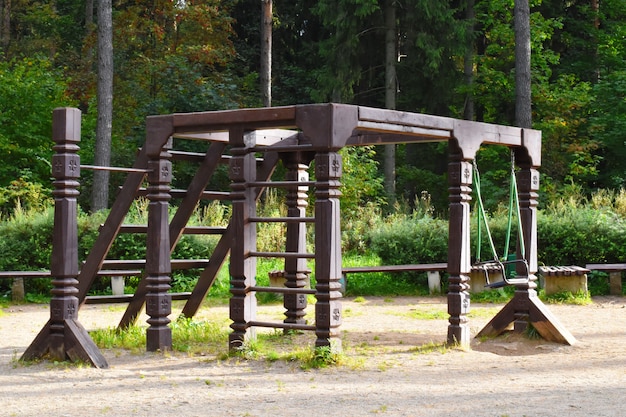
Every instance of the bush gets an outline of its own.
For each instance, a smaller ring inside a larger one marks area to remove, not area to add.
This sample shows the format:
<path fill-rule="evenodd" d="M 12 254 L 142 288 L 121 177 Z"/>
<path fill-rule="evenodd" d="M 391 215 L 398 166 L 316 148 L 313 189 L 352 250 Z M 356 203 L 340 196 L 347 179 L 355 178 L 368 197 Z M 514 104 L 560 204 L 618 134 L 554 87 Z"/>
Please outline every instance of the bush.
<path fill-rule="evenodd" d="M 589 207 L 563 209 L 556 212 L 542 212 L 538 217 L 538 258 L 541 263 L 552 265 L 583 265 L 587 263 L 622 262 L 626 257 L 626 223 L 623 218 L 607 210 L 596 210 Z"/>
<path fill-rule="evenodd" d="M 49 269 L 52 246 L 53 213 L 52 208 L 42 212 L 24 211 L 18 208 L 8 220 L 0 223 L 0 265 L 0 271 L 14 271 L 29 270 L 33 271 Z M 51 288 L 49 279 L 27 279 L 25 283 L 25 291 L 47 294 Z M 0 280 L 0 294 L 8 291 L 11 284 L 9 280 Z"/>
<path fill-rule="evenodd" d="M 381 258 L 382 264 L 389 265 L 411 264 L 445 262 L 447 258 L 448 236 L 448 222 L 416 213 L 412 215 L 395 215 L 391 216 L 377 228 L 371 231 L 369 235 L 371 243 L 370 249 Z M 404 279 L 422 286 L 427 284 L 425 273 L 403 273 L 399 275 Z"/>

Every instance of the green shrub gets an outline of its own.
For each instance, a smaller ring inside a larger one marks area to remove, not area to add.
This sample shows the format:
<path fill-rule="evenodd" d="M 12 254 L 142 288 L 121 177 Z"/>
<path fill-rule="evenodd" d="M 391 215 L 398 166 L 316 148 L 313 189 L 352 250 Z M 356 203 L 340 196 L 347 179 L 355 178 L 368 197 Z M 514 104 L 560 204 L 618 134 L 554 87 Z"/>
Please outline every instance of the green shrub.
<path fill-rule="evenodd" d="M 0 223 L 0 265 L 0 270 L 4 271 L 39 270 L 48 270 L 50 266 L 50 259 L 52 247 L 53 211 L 50 209 L 38 212 L 32 210 L 26 211 L 17 208 L 9 219 Z M 43 293 L 47 294 L 51 288 L 49 279 L 27 279 L 25 283 L 25 292 Z M 11 280 L 0 280 L 0 293 L 4 293 L 9 290 Z"/>
<path fill-rule="evenodd" d="M 538 238 L 538 258 L 541 263 L 552 265 L 583 265 L 587 263 L 622 262 L 626 257 L 626 221 L 621 217 L 607 210 L 598 210 L 588 207 L 579 207 L 550 212 L 548 211 L 539 213 L 537 226 Z"/>
<path fill-rule="evenodd" d="M 442 220 L 419 214 L 412 215 L 392 215 L 386 221 L 370 232 L 371 246 L 372 252 L 380 257 L 382 264 L 387 265 L 413 264 L 443 262 L 447 261 L 448 233 L 448 221 Z M 427 284 L 425 273 L 403 273 L 398 275 L 409 282 L 413 282 L 421 286 Z"/>

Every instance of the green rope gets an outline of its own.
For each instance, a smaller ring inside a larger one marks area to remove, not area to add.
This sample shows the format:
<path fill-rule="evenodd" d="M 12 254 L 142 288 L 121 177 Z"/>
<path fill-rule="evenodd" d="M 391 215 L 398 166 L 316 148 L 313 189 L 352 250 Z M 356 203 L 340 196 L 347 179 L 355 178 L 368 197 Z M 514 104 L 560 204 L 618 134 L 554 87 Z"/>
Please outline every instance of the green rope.
<path fill-rule="evenodd" d="M 525 246 L 522 228 L 521 215 L 515 170 L 515 157 L 514 150 L 511 150 L 511 172 L 509 198 L 508 216 L 504 254 L 508 254 L 512 229 L 513 214 L 514 206 L 516 210 L 519 242 L 522 259 L 525 259 Z M 484 223 L 487 236 L 494 260 L 499 260 L 495 246 L 489 227 L 482 197 L 480 174 L 477 165 L 476 160 L 473 160 L 474 182 L 478 202 L 477 229 L 477 239 L 476 258 L 479 263 L 481 259 L 482 225 Z"/>
<path fill-rule="evenodd" d="M 482 199 L 481 189 L 480 184 L 480 176 L 477 165 L 475 159 L 473 162 L 473 168 L 475 175 L 475 181 L 476 186 L 474 187 L 476 191 L 479 209 L 478 216 L 478 222 L 479 220 L 478 228 L 480 229 L 481 224 L 482 224 L 481 220 L 484 221 L 485 229 L 488 238 L 494 261 L 499 259 L 488 224 L 487 218 Z M 477 247 L 477 260 L 480 261 L 480 250 L 481 242 L 479 239 Z M 480 232 L 477 234 L 480 235 Z"/>

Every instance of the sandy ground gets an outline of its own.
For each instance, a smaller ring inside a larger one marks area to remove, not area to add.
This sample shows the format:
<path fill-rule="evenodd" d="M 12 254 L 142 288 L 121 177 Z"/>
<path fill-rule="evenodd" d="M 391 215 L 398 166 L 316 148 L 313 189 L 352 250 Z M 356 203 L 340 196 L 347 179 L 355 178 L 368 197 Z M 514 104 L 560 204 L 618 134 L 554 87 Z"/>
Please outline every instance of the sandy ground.
<path fill-rule="evenodd" d="M 172 354 L 134 353 L 118 350 L 103 350 L 110 369 L 55 365 L 47 362 L 25 365 L 17 360 L 50 316 L 47 306 L 24 305 L 8 307 L 0 316 L 0 416 L 359 416 L 363 415 L 418 416 L 625 416 L 624 404 L 626 391 L 626 299 L 619 297 L 596 298 L 591 306 L 549 305 L 550 309 L 577 339 L 577 345 L 566 346 L 511 337 L 473 341 L 471 350 L 435 349 L 417 350 L 416 346 L 431 346 L 445 341 L 447 326 L 446 318 L 417 319 L 417 312 L 441 315 L 446 309 L 444 298 L 402 298 L 384 299 L 371 297 L 362 302 L 344 300 L 343 344 L 348 365 L 304 371 L 294 362 L 232 359 L 220 360 L 212 355 L 191 357 L 181 353 Z M 88 330 L 116 326 L 123 307 L 87 306 L 80 311 L 79 320 Z M 472 334 L 477 333 L 497 310 L 495 305 L 472 305 Z M 227 317 L 227 307 L 204 307 L 199 317 Z M 264 314 L 280 315 L 280 306 L 264 307 Z M 315 336 L 309 332 L 297 343 L 312 344 Z"/>

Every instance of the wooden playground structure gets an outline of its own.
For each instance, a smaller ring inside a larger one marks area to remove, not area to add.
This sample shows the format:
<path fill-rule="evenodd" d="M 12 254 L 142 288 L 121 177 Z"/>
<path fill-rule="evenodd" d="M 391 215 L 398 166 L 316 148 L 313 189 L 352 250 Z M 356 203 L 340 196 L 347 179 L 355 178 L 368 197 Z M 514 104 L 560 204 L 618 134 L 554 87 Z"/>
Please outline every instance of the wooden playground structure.
<path fill-rule="evenodd" d="M 80 111 L 72 108 L 55 109 L 53 116 L 55 221 L 51 270 L 53 288 L 49 320 L 22 357 L 26 359 L 46 357 L 86 361 L 99 368 L 109 365 L 78 320 L 78 312 L 97 276 L 141 275 L 139 286 L 129 301 L 119 327 L 133 324 L 144 305 L 148 316 L 147 351 L 171 350 L 172 334 L 169 326 L 173 294 L 169 293 L 172 269 L 200 268 L 198 283 L 190 294 L 177 297 L 187 299 L 181 314 L 193 318 L 229 254 L 231 288 L 229 349 L 239 348 L 259 327 L 316 332 L 315 347 L 341 348 L 340 329 L 342 318 L 340 283 L 342 272 L 340 213 L 341 149 L 348 146 L 433 142 L 447 142 L 449 151 L 449 238 L 447 268 L 449 285 L 447 291 L 449 320 L 447 342 L 469 347 L 470 335 L 467 314 L 470 308 L 469 275 L 472 267 L 470 253 L 470 207 L 472 188 L 472 162 L 482 144 L 502 145 L 514 149 L 522 235 L 525 243 L 524 268 L 519 268 L 514 297 L 486 326 L 478 335 L 498 335 L 512 325 L 516 331 L 523 331 L 530 322 L 545 339 L 572 345 L 574 338 L 547 309 L 536 295 L 537 249 L 536 214 L 541 156 L 541 135 L 539 131 L 427 115 L 341 104 L 315 104 L 277 107 L 149 116 L 146 122 L 146 140 L 132 168 L 82 167 L 124 170 L 128 175 L 88 257 L 78 268 L 76 210 L 81 165 L 77 152 L 80 139 Z M 176 260 L 170 256 L 182 234 L 220 234 L 219 242 L 209 260 Z M 226 228 L 187 226 L 189 219 L 200 200 L 231 200 L 233 216 Z M 146 233 L 146 260 L 131 261 L 106 259 L 114 240 L 119 233 Z M 280 222 L 286 225 L 284 252 L 258 252 L 256 243 L 258 222 Z M 256 262 L 259 257 L 284 258 L 285 287 L 264 287 L 256 285 Z M 283 293 L 285 317 L 281 322 L 257 321 L 256 292 Z M 286 217 L 258 217 L 257 202 L 264 190 L 275 186 L 286 190 Z M 195 175 L 185 190 L 171 189 L 173 160 L 197 163 Z M 125 216 L 138 195 L 148 199 L 148 223 L 144 226 L 123 224 Z M 228 163 L 231 192 L 221 193 L 205 189 L 220 163 Z M 198 141 L 206 144 L 206 152 L 186 152 L 175 149 L 177 140 Z M 313 322 L 306 317 L 307 295 L 315 295 Z M 284 180 L 272 181 L 272 173 L 281 162 L 286 172 Z M 311 215 L 307 215 L 307 191 L 315 196 Z M 180 200 L 171 221 L 169 215 L 172 198 Z M 307 224 L 314 229 L 314 242 L 306 242 Z M 315 277 L 315 288 L 307 288 L 311 271 Z M 314 179 L 309 179 L 310 165 L 314 165 Z M 308 269 L 307 260 L 314 261 L 313 272 Z"/>

